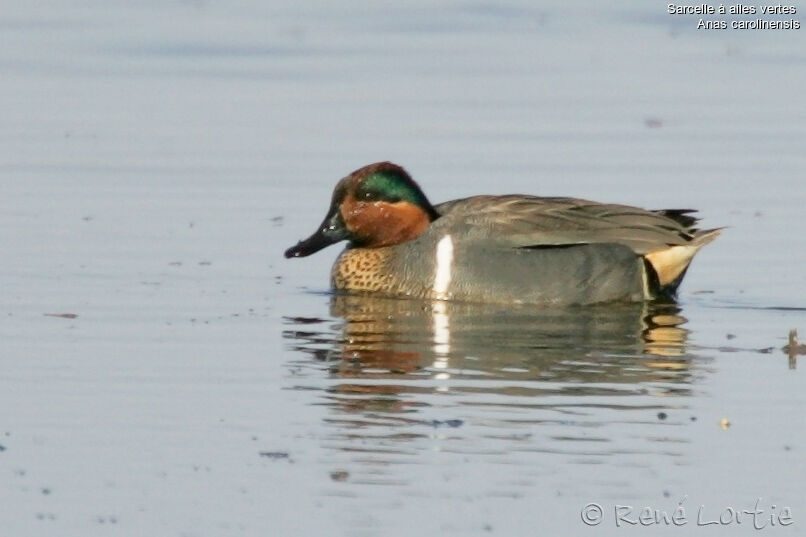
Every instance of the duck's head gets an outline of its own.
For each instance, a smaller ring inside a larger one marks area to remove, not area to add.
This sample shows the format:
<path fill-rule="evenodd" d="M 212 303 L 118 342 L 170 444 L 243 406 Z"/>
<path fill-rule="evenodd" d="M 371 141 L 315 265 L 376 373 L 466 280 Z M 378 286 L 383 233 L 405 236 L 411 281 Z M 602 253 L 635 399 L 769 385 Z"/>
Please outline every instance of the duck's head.
<path fill-rule="evenodd" d="M 286 258 L 307 256 L 341 240 L 347 240 L 352 247 L 374 248 L 394 245 L 414 239 L 426 230 L 431 222 L 439 216 L 420 188 L 403 168 L 390 162 L 380 162 L 358 169 L 340 181 L 335 188 L 328 213 L 314 234 L 285 251 Z"/>

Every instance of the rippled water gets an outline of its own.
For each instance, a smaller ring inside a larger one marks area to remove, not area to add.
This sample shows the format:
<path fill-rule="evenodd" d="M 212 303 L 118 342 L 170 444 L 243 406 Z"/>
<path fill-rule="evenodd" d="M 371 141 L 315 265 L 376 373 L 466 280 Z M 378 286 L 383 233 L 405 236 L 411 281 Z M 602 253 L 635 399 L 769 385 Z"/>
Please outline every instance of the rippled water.
<path fill-rule="evenodd" d="M 669 412 L 685 413 L 695 378 L 707 374 L 708 359 L 695 360 L 686 350 L 685 320 L 676 306 L 627 306 L 540 310 L 375 298 L 360 296 L 334 296 L 330 312 L 339 320 L 287 317 L 284 337 L 301 358 L 288 363 L 301 379 L 289 389 L 322 391 L 319 403 L 328 406 L 329 448 L 358 456 L 394 457 L 388 463 L 417 463 L 418 454 L 435 448 L 423 439 L 442 437 L 439 452 L 495 455 L 502 464 L 518 453 L 552 453 L 581 456 L 591 463 L 609 455 L 637 453 L 679 456 L 674 444 L 685 440 L 673 436 L 661 440 L 654 424 L 662 428 Z M 355 468 L 354 482 L 392 483 L 401 478 L 394 469 Z M 626 443 L 614 437 L 613 427 L 625 429 L 632 439 Z"/>
<path fill-rule="evenodd" d="M 806 334 L 806 237 L 800 226 L 804 206 L 806 57 L 802 32 L 696 32 L 694 21 L 641 1 L 573 7 L 561 2 L 490 4 L 283 4 L 246 0 L 235 2 L 41 2 L 7 6 L 0 21 L 5 44 L 0 49 L 0 412 L 0 532 L 4 535 L 503 535 L 658 534 L 756 535 L 755 522 L 773 534 L 800 535 L 806 522 L 803 355 L 785 347 L 790 329 Z M 281 253 L 321 222 L 335 181 L 355 168 L 384 158 L 406 165 L 434 202 L 480 193 L 567 195 L 652 208 L 700 208 L 704 226 L 728 228 L 698 255 L 681 288 L 680 303 L 560 309 L 471 305 L 331 294 L 327 278 L 337 247 L 303 260 L 284 260 Z M 683 507 L 686 525 L 635 522 L 642 508 L 670 514 Z M 759 519 L 737 522 L 730 514 L 759 509 Z M 593 528 L 584 522 L 599 506 L 603 519 Z"/>
<path fill-rule="evenodd" d="M 690 527 L 703 528 L 727 508 L 752 509 L 757 496 L 799 503 L 793 480 L 770 480 L 765 471 L 782 464 L 798 474 L 800 465 L 792 440 L 801 434 L 768 414 L 762 419 L 781 434 L 765 439 L 760 465 L 751 460 L 759 439 L 744 425 L 768 397 L 750 394 L 747 377 L 724 370 L 750 367 L 759 378 L 768 374 L 785 391 L 800 384 L 779 348 L 744 348 L 729 344 L 742 336 L 719 334 L 725 344 L 714 348 L 692 340 L 683 306 L 663 304 L 556 309 L 470 305 L 341 295 L 312 295 L 329 301 L 329 315 L 321 317 L 292 316 L 284 318 L 286 346 L 296 355 L 286 362 L 289 372 L 283 388 L 308 394 L 312 404 L 323 406 L 317 439 L 324 453 L 321 463 L 334 485 L 323 494 L 355 499 L 344 504 L 351 527 L 382 531 L 401 528 L 478 533 L 530 534 L 529 526 L 539 524 L 558 531 L 584 527 L 579 512 L 591 502 L 603 506 L 604 532 L 616 532 L 616 506 L 625 520 L 635 520 L 643 506 L 672 513 L 681 501 Z M 426 521 L 407 520 L 398 511 L 430 514 Z M 657 531 L 681 531 L 676 525 L 665 525 Z"/>

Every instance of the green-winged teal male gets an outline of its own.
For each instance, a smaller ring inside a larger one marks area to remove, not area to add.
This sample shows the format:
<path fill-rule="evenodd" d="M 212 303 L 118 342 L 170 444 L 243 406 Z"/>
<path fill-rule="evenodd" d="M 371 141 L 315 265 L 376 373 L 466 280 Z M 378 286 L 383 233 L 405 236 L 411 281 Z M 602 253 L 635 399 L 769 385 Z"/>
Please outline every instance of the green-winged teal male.
<path fill-rule="evenodd" d="M 432 205 L 403 167 L 382 161 L 357 170 L 337 183 L 327 216 L 314 234 L 285 251 L 285 257 L 303 257 L 344 239 L 349 243 L 332 268 L 332 284 L 335 289 L 420 298 L 486 302 L 570 305 L 615 301 L 636 301 L 673 297 L 696 251 L 719 236 L 720 229 L 698 230 L 691 210 L 650 210 L 569 198 L 520 195 L 476 196 Z"/>

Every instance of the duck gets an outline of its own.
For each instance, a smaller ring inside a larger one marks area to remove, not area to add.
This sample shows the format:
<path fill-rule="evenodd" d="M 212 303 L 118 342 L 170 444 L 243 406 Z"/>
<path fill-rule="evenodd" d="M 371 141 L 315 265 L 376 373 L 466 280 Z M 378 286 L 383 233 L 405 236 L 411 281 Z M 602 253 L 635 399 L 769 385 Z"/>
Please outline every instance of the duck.
<path fill-rule="evenodd" d="M 432 205 L 418 184 L 402 166 L 386 161 L 367 165 L 342 178 L 335 187 L 327 214 L 313 234 L 285 251 L 285 258 L 306 257 L 342 240 L 348 242 L 331 269 L 331 285 L 336 292 L 365 293 L 421 299 L 489 303 L 569 306 L 613 302 L 673 301 L 695 253 L 718 237 L 723 228 L 699 230 L 692 209 L 647 210 L 626 205 L 603 203 L 567 197 L 542 197 L 530 195 L 478 195 Z"/>

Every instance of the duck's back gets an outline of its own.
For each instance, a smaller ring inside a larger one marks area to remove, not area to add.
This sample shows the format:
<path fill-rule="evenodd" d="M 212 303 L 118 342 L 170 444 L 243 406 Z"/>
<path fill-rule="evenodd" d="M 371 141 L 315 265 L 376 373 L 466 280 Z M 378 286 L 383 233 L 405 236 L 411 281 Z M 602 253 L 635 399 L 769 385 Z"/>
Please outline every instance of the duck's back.
<path fill-rule="evenodd" d="M 695 226 L 697 219 L 689 215 L 693 210 L 666 210 L 654 211 L 623 205 L 607 204 L 572 198 L 506 195 L 502 196 L 478 196 L 450 201 L 434 206 L 442 216 L 435 224 L 442 221 L 442 226 L 466 230 L 469 238 L 482 238 L 517 247 L 602 243 L 616 243 L 624 245 L 641 255 L 673 245 L 686 245 L 696 238 L 698 231 Z"/>

